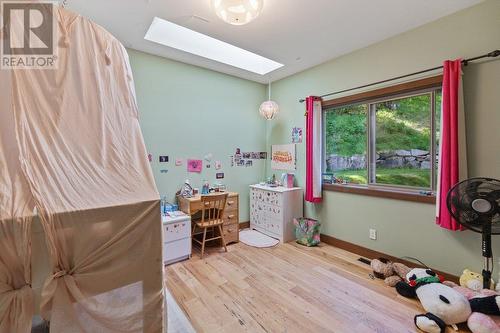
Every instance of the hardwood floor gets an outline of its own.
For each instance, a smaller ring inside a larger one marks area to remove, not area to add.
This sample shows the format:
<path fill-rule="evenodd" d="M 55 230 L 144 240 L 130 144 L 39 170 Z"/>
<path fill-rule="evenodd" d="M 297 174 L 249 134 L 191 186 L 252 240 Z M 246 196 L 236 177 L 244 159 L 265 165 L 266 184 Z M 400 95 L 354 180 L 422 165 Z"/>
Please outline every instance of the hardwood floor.
<path fill-rule="evenodd" d="M 368 275 L 370 267 L 357 261 L 359 256 L 328 245 L 322 245 L 316 248 L 307 248 L 294 243 L 290 243 L 267 249 L 256 249 L 240 243 L 228 247 L 229 253 L 222 253 L 217 249 L 212 249 L 202 261 L 195 252 L 191 260 L 175 264 L 167 268 L 167 287 L 197 332 L 361 332 L 416 332 L 413 322 L 414 315 L 423 312 L 418 302 L 398 296 L 395 290 L 386 286 L 379 280 L 371 280 Z"/>

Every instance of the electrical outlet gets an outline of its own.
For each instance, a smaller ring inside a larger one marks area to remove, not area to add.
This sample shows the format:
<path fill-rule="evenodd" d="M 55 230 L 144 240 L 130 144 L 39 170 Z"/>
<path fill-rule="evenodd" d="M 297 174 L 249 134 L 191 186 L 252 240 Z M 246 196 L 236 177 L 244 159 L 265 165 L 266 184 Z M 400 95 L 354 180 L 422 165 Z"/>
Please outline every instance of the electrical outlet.
<path fill-rule="evenodd" d="M 372 240 L 376 240 L 377 238 L 377 230 L 375 229 L 370 229 L 369 232 L 369 238 Z"/>

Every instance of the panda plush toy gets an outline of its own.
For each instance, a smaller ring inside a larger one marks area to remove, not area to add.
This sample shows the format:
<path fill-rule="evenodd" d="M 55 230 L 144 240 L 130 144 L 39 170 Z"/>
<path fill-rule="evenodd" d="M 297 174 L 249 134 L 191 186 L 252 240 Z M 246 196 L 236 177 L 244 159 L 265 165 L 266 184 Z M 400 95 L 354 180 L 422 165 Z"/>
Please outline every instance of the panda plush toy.
<path fill-rule="evenodd" d="M 442 278 L 430 269 L 425 269 L 417 268 L 411 270 L 406 277 L 408 282 L 400 282 L 396 285 L 396 289 L 399 294 L 405 297 L 412 298 L 418 298 L 427 313 L 416 315 L 414 319 L 415 324 L 420 330 L 430 333 L 444 333 L 448 325 L 454 326 L 460 323 L 466 322 L 473 312 L 477 312 L 489 315 L 500 315 L 500 296 L 494 296 L 475 298 L 469 300 L 463 295 L 449 286 L 442 284 Z"/>

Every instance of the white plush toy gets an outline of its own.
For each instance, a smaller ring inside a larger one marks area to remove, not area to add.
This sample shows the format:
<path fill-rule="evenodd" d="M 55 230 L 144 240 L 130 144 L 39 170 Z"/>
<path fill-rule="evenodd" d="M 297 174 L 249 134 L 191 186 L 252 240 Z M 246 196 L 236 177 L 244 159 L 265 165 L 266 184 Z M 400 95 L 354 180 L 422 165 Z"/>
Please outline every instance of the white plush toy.
<path fill-rule="evenodd" d="M 403 296 L 411 298 L 418 297 L 423 307 L 427 313 L 418 315 L 414 317 L 415 325 L 424 332 L 433 333 L 444 333 L 448 325 L 455 326 L 460 323 L 466 322 L 473 312 L 482 313 L 488 315 L 500 315 L 500 296 L 492 296 L 476 298 L 469 300 L 463 295 L 449 286 L 442 284 L 442 280 L 436 273 L 429 269 L 422 269 L 418 268 L 410 271 L 407 275 L 407 282 L 399 282 L 396 286 L 398 293 Z"/>

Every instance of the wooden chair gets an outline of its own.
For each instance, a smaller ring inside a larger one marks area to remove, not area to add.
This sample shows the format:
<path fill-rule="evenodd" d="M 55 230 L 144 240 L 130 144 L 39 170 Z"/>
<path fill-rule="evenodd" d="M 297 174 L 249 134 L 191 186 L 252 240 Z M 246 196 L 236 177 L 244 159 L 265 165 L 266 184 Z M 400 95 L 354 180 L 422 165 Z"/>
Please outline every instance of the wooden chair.
<path fill-rule="evenodd" d="M 201 220 L 193 222 L 192 240 L 201 245 L 201 259 L 204 256 L 205 244 L 207 242 L 220 239 L 225 250 L 227 252 L 226 242 L 225 241 L 222 228 L 224 222 L 223 217 L 227 199 L 229 193 L 219 194 L 202 195 L 201 198 L 202 209 L 201 214 Z M 206 236 L 208 228 L 212 228 L 212 238 L 207 239 Z M 199 235 L 203 234 L 202 242 L 194 237 Z M 219 232 L 220 236 L 215 236 L 215 228 L 217 228 Z M 201 229 L 202 231 L 195 233 L 196 229 Z"/>

